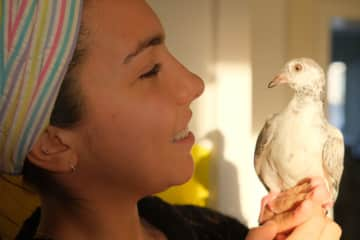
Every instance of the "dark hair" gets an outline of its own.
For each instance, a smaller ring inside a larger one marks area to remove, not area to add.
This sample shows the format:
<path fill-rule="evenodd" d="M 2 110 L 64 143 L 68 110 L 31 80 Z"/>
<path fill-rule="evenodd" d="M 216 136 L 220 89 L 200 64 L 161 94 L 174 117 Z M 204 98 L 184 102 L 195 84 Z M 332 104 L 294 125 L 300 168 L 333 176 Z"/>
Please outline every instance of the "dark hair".
<path fill-rule="evenodd" d="M 85 53 L 85 47 L 84 40 L 87 35 L 83 24 L 81 24 L 77 43 L 76 42 L 76 47 L 63 81 L 60 88 L 50 119 L 50 125 L 61 128 L 70 128 L 75 126 L 81 119 L 84 106 L 82 99 L 78 80 L 77 79 L 77 67 L 81 62 Z M 58 193 L 60 189 L 56 182 L 47 171 L 33 164 L 27 159 L 24 161 L 23 173 L 23 180 L 25 184 L 33 188 L 40 193 L 45 194 L 50 194 L 55 191 Z"/>

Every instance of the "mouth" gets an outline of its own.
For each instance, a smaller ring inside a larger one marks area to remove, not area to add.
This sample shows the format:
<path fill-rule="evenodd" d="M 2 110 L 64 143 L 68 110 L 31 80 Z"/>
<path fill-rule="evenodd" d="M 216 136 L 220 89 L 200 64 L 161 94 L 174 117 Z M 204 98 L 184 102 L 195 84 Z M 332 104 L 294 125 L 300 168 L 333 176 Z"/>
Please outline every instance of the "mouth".
<path fill-rule="evenodd" d="M 190 135 L 190 132 L 187 126 L 186 128 L 178 132 L 174 137 L 172 141 L 174 142 L 178 142 L 185 139 Z"/>

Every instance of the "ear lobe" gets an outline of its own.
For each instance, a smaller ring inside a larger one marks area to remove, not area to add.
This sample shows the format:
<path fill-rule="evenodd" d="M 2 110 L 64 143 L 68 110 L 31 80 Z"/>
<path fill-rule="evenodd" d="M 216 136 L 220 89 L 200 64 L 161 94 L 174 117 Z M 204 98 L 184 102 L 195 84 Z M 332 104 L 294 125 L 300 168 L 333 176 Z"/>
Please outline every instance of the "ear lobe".
<path fill-rule="evenodd" d="M 41 135 L 33 146 L 32 149 L 27 156 L 28 160 L 35 165 L 41 168 L 51 172 L 60 173 L 72 172 L 77 164 L 77 156 L 74 150 L 69 146 L 63 143 L 63 142 L 57 133 L 56 128 L 49 126 Z"/>

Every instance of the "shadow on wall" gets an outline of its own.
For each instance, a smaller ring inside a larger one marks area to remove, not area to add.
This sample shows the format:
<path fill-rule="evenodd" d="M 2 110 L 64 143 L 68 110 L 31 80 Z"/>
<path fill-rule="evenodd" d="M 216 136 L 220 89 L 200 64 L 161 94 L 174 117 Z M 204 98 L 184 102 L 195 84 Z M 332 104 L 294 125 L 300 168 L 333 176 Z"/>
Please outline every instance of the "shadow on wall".
<path fill-rule="evenodd" d="M 210 195 L 208 203 L 209 207 L 222 211 L 220 210 L 226 209 L 225 213 L 234 216 L 241 216 L 240 204 L 239 181 L 237 170 L 235 165 L 229 161 L 225 159 L 224 154 L 224 137 L 222 133 L 218 130 L 214 130 L 206 134 L 205 138 L 210 140 L 214 145 L 213 153 L 212 157 L 210 161 L 209 184 Z"/>

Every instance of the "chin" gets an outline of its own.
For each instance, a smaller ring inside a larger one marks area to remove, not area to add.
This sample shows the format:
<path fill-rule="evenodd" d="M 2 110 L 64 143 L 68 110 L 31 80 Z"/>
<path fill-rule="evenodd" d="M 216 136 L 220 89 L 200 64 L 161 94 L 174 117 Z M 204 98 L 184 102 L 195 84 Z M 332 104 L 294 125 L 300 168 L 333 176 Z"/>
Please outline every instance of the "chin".
<path fill-rule="evenodd" d="M 194 163 L 192 158 L 191 156 L 186 159 L 186 163 L 184 160 L 183 164 L 176 169 L 174 169 L 172 178 L 173 180 L 173 184 L 171 185 L 181 185 L 185 183 L 190 180 L 193 175 L 194 171 Z"/>
<path fill-rule="evenodd" d="M 152 182 L 152 184 L 148 186 L 147 191 L 147 195 L 150 195 L 165 191 L 166 190 L 171 187 L 184 184 L 191 179 L 193 175 L 194 167 L 194 163 L 190 154 L 188 156 L 176 159 L 171 163 L 165 167 L 161 168 L 161 171 L 157 171 L 156 173 L 148 183 Z"/>
<path fill-rule="evenodd" d="M 193 175 L 194 169 L 194 164 L 192 159 L 190 156 L 190 159 L 186 159 L 186 164 L 185 164 L 184 160 L 181 165 L 177 165 L 177 167 L 176 168 L 172 167 L 171 170 L 167 171 L 165 176 L 166 176 L 166 180 L 163 178 L 162 184 L 158 184 L 163 186 L 158 189 L 157 189 L 156 193 L 164 191 L 171 187 L 184 184 L 188 181 L 190 180 Z"/>

